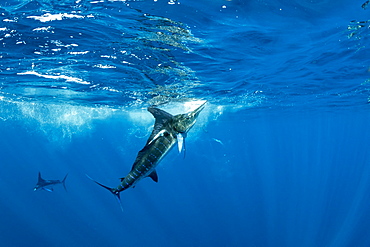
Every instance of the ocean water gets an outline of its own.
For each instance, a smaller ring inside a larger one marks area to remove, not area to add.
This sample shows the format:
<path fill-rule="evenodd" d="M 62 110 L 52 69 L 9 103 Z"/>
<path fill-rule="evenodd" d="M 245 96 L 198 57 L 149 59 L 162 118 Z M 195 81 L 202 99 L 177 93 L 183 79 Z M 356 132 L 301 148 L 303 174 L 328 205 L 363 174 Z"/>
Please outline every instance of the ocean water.
<path fill-rule="evenodd" d="M 366 0 L 151 0 L 133 1 L 111 0 L 1 0 L 0 5 L 0 205 L 0 246 L 171 246 L 322 247 L 370 247 L 370 90 L 370 36 L 369 11 Z M 199 100 L 207 100 L 206 106 L 186 138 L 186 157 L 173 149 L 158 166 L 159 183 L 147 178 L 142 180 L 136 186 L 121 193 L 123 212 L 111 194 L 88 179 L 85 174 L 110 187 L 115 187 L 130 170 L 138 151 L 143 148 L 152 130 L 154 119 L 146 109 L 153 104 L 175 115 L 193 109 Z M 67 192 L 60 184 L 54 186 L 54 192 L 34 189 L 39 171 L 44 179 L 66 179 Z"/>

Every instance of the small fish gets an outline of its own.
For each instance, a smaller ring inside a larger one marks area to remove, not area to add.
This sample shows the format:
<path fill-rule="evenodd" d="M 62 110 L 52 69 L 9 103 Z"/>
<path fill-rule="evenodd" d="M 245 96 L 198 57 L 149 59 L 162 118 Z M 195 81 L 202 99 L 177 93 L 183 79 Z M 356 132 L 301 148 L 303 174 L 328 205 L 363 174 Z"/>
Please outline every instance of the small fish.
<path fill-rule="evenodd" d="M 218 139 L 214 138 L 212 138 L 214 141 L 220 143 L 222 145 L 224 145 L 222 141 Z"/>

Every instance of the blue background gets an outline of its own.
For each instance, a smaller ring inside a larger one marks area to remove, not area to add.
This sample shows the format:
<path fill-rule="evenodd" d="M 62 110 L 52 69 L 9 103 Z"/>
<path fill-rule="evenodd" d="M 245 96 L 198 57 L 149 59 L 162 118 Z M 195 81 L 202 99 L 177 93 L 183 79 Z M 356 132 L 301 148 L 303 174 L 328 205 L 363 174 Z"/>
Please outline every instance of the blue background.
<path fill-rule="evenodd" d="M 159 1 L 7 1 L 1 3 L 0 39 L 1 43 L 0 86 L 0 245 L 5 246 L 290 246 L 370 246 L 370 145 L 368 84 L 370 60 L 368 44 L 369 38 L 368 10 L 361 8 L 362 1 Z M 144 178 L 135 188 L 121 192 L 123 213 L 111 194 L 87 179 L 86 174 L 111 187 L 117 186 L 120 178 L 128 173 L 139 150 L 144 146 L 153 126 L 154 118 L 145 110 L 148 105 L 172 102 L 171 110 L 182 111 L 180 106 L 194 98 L 208 100 L 207 105 L 186 139 L 186 159 L 174 149 L 158 166 L 159 183 Z M 45 179 L 61 179 L 68 173 L 65 191 L 61 185 L 56 185 L 53 192 L 33 191 L 39 170 Z M 39 21 L 46 13 L 65 14 L 60 20 Z"/>

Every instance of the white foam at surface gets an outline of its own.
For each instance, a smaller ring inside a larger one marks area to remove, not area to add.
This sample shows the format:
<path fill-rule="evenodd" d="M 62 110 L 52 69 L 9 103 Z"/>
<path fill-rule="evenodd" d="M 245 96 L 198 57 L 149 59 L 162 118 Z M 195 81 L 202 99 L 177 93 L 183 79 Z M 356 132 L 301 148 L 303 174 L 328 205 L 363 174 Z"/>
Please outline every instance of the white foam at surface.
<path fill-rule="evenodd" d="M 50 30 L 51 29 L 53 28 L 50 26 L 46 26 L 48 27 L 41 27 L 35 28 L 31 31 L 35 31 L 40 32 L 41 31 L 42 33 L 42 31 L 46 32 Z"/>
<path fill-rule="evenodd" d="M 180 102 L 171 102 L 164 105 L 161 105 L 157 107 L 168 112 L 173 115 L 187 113 L 196 109 L 205 102 L 207 102 L 204 100 L 190 100 L 192 101 Z"/>
<path fill-rule="evenodd" d="M 28 16 L 27 18 L 33 19 L 37 20 L 41 22 L 45 22 L 54 21 L 58 20 L 59 21 L 65 18 L 80 18 L 78 19 L 84 18 L 84 16 L 72 14 L 64 13 L 53 14 L 49 13 L 45 13 L 44 15 L 40 16 Z"/>
<path fill-rule="evenodd" d="M 146 138 L 152 130 L 154 122 L 154 117 L 148 112 L 146 108 L 136 109 L 128 109 L 126 108 L 116 109 L 105 106 L 93 106 L 91 107 L 78 105 L 60 104 L 53 104 L 30 102 L 22 102 L 10 101 L 5 97 L 1 97 L 0 102 L 5 106 L 3 111 L 0 111 L 0 119 L 4 121 L 10 119 L 22 121 L 27 126 L 37 125 L 37 127 L 32 127 L 32 131 L 39 131 L 44 134 L 51 141 L 55 142 L 66 141 L 70 141 L 74 135 L 81 135 L 89 134 L 95 126 L 94 120 L 110 121 L 110 118 L 122 119 L 123 123 L 128 121 L 132 127 L 126 134 L 136 136 L 140 133 L 140 138 Z M 218 109 L 217 106 L 207 103 L 205 107 L 199 116 L 195 125 L 191 131 L 190 140 L 197 140 L 197 133 L 201 132 L 210 120 L 216 120 L 222 113 L 222 109 Z M 205 101 L 190 101 L 183 103 L 171 103 L 158 108 L 165 110 L 170 109 L 172 113 L 175 112 L 185 113 L 193 110 L 200 106 Z"/>
<path fill-rule="evenodd" d="M 24 102 L 16 103 L 24 119 L 29 119 L 35 121 L 39 126 L 39 130 L 45 134 L 50 141 L 70 140 L 74 135 L 82 133 L 89 133 L 89 130 L 93 129 L 93 120 L 102 120 L 111 117 L 114 111 L 107 107 L 93 107 L 77 106 L 65 104 L 48 104 Z"/>
<path fill-rule="evenodd" d="M 45 78 L 59 80 L 59 79 L 63 79 L 70 82 L 75 82 L 81 84 L 89 85 L 90 83 L 83 80 L 79 78 L 72 77 L 64 75 L 53 75 L 41 74 L 35 71 L 26 71 L 28 72 L 17 73 L 17 75 L 33 75 Z"/>

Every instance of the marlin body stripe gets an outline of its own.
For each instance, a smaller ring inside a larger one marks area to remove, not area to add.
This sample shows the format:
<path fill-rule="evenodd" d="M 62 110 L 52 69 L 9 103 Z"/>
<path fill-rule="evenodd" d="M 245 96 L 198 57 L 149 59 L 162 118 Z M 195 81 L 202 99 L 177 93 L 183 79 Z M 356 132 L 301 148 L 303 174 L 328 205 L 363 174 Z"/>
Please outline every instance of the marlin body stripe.
<path fill-rule="evenodd" d="M 153 130 L 143 149 L 139 151 L 131 170 L 126 177 L 120 178 L 121 182 L 116 188 L 111 188 L 100 183 L 87 176 L 91 180 L 108 190 L 115 195 L 120 204 L 120 192 L 135 186 L 135 184 L 145 177 L 150 177 L 153 181 L 158 182 L 158 177 L 155 169 L 158 164 L 173 147 L 178 143 L 179 151 L 180 153 L 185 146 L 185 140 L 187 133 L 193 125 L 194 125 L 199 114 L 203 109 L 206 102 L 203 103 L 203 104 L 193 111 L 185 114 L 181 114 L 173 116 L 170 114 L 156 107 L 149 107 L 148 110 L 155 118 L 155 122 Z"/>
<path fill-rule="evenodd" d="M 161 131 L 160 135 L 153 140 L 148 144 L 139 152 L 135 162 L 132 169 L 126 177 L 121 179 L 121 184 L 115 189 L 118 191 L 122 191 L 128 188 L 133 187 L 140 179 L 147 177 L 151 177 L 157 183 L 158 179 L 155 169 L 158 164 L 164 157 L 175 145 L 177 141 L 177 135 L 170 133 L 166 130 Z"/>

